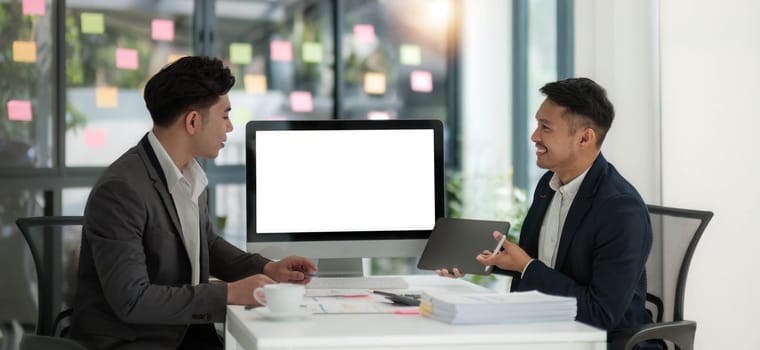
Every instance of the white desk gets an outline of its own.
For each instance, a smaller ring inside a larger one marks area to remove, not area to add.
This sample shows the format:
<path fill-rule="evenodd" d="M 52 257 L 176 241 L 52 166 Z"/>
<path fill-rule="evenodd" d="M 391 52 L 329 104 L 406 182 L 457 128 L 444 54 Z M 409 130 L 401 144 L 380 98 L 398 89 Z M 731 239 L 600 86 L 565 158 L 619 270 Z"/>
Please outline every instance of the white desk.
<path fill-rule="evenodd" d="M 351 314 L 313 315 L 303 320 L 284 322 L 268 321 L 253 310 L 246 310 L 241 306 L 228 306 L 226 326 L 228 349 L 236 341 L 243 348 L 249 350 L 312 349 L 436 349 L 555 349 L 559 350 L 586 349 L 603 350 L 607 348 L 605 331 L 577 322 L 566 322 L 454 326 L 417 315 L 373 314 Z M 464 281 L 431 276 L 407 276 L 411 290 L 448 290 L 474 291 L 482 288 Z"/>

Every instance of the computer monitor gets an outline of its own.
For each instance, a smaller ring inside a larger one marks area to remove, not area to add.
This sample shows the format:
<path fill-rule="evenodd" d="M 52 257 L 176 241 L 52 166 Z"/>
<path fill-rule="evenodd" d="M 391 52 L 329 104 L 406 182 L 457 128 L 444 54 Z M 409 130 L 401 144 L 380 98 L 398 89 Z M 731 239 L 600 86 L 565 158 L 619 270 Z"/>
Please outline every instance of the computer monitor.
<path fill-rule="evenodd" d="M 306 256 L 318 261 L 321 275 L 362 275 L 361 258 L 380 257 L 419 257 L 437 219 L 444 215 L 443 146 L 442 122 L 436 120 L 342 120 L 260 121 L 249 121 L 246 126 L 247 249 L 270 258 L 278 259 L 290 255 Z"/>

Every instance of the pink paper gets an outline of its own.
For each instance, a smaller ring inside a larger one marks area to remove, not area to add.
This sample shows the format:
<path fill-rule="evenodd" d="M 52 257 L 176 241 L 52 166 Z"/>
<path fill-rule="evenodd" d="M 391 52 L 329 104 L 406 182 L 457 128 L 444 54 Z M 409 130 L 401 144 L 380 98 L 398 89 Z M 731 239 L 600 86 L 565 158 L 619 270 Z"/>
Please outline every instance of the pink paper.
<path fill-rule="evenodd" d="M 369 24 L 358 24 L 353 26 L 353 31 L 354 37 L 357 42 L 374 42 L 376 39 L 375 31 L 373 26 Z"/>
<path fill-rule="evenodd" d="M 427 71 L 416 70 L 411 72 L 411 89 L 414 91 L 427 93 L 432 92 L 433 88 L 433 83 L 432 74 Z"/>
<path fill-rule="evenodd" d="M 121 69 L 132 70 L 136 70 L 138 67 L 138 54 L 137 50 L 132 49 L 120 48 L 116 48 L 116 67 Z"/>
<path fill-rule="evenodd" d="M 175 36 L 174 25 L 174 20 L 157 19 L 153 19 L 151 24 L 152 32 L 152 39 L 158 41 L 173 41 Z"/>
<path fill-rule="evenodd" d="M 281 41 L 275 40 L 270 43 L 270 52 L 272 61 L 292 61 L 292 44 L 288 41 Z"/>
<path fill-rule="evenodd" d="M 32 109 L 31 102 L 27 100 L 11 100 L 7 102 L 8 118 L 9 120 L 20 121 L 32 121 Z"/>
<path fill-rule="evenodd" d="M 27 15 L 44 16 L 45 14 L 45 0 L 23 0 L 22 5 L 22 11 L 23 15 Z"/>
<path fill-rule="evenodd" d="M 97 129 L 93 129 L 87 128 L 89 129 L 85 129 L 85 145 L 88 147 L 102 147 L 105 143 L 106 138 L 104 130 Z"/>
<path fill-rule="evenodd" d="M 312 96 L 310 92 L 306 91 L 294 91 L 290 93 L 290 98 L 291 108 L 293 112 L 313 112 L 313 107 Z"/>
<path fill-rule="evenodd" d="M 386 120 L 391 119 L 390 115 L 388 112 L 376 111 L 369 111 L 367 117 L 370 120 Z"/>

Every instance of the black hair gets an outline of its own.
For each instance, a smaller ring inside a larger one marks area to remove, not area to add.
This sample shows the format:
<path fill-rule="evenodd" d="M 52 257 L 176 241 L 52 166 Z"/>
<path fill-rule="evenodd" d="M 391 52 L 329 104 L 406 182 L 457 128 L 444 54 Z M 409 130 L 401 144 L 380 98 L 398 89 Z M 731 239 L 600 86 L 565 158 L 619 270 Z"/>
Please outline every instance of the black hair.
<path fill-rule="evenodd" d="M 586 120 L 591 122 L 591 126 L 595 131 L 597 135 L 597 147 L 600 147 L 614 119 L 614 106 L 607 98 L 605 89 L 592 80 L 587 78 L 572 78 L 546 84 L 539 90 L 551 101 L 561 106 L 565 107 L 564 117 L 576 118 L 571 124 L 571 132 L 575 132 L 580 125 L 582 121 L 577 120 L 577 116 L 585 117 Z"/>
<path fill-rule="evenodd" d="M 217 58 L 197 56 L 185 56 L 166 66 L 148 80 L 144 90 L 144 100 L 155 125 L 165 127 L 170 125 L 181 115 L 191 110 L 205 110 L 218 101 L 219 97 L 226 94 L 235 83 L 235 79 L 228 68 Z"/>

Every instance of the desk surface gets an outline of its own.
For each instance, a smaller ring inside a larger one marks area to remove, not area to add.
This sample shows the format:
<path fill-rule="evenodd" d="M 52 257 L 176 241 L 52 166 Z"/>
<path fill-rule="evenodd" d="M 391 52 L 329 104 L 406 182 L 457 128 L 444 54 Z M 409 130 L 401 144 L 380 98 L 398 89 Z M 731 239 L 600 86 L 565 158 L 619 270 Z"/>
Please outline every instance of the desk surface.
<path fill-rule="evenodd" d="M 227 332 L 245 349 L 273 350 L 278 349 L 444 349 L 590 349 L 601 350 L 606 349 L 606 332 L 578 322 L 563 322 L 454 326 L 417 315 L 375 314 L 317 314 L 298 321 L 281 322 L 266 320 L 255 310 L 246 310 L 240 306 L 228 306 L 227 319 Z M 405 276 L 412 290 L 432 290 L 471 291 L 484 290 L 479 287 L 460 280 L 447 279 L 436 276 Z"/>

